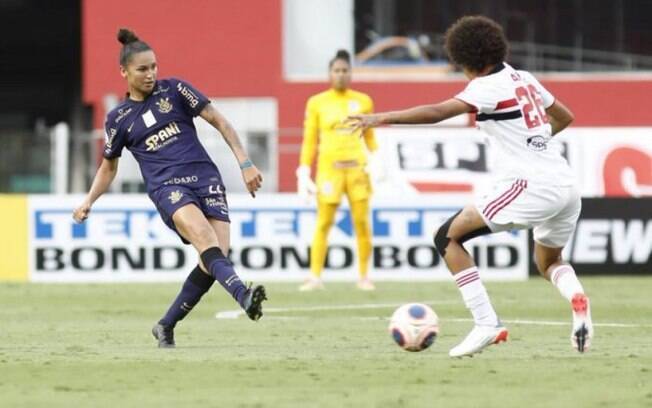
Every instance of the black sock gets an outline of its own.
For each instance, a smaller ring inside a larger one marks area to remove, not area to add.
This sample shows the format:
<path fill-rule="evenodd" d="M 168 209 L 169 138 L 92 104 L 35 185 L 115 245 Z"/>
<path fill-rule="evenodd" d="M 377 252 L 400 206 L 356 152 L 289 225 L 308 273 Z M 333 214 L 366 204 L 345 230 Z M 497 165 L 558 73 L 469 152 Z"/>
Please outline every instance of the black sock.
<path fill-rule="evenodd" d="M 206 250 L 200 255 L 204 265 L 215 280 L 219 282 L 232 296 L 241 306 L 245 297 L 246 287 L 235 272 L 232 264 L 224 255 L 218 247 L 211 247 Z"/>
<path fill-rule="evenodd" d="M 182 286 L 181 290 L 165 315 L 159 322 L 161 325 L 174 327 L 178 321 L 182 320 L 200 300 L 203 295 L 210 289 L 214 281 L 212 277 L 201 271 L 200 267 L 196 266 L 190 274 Z"/>

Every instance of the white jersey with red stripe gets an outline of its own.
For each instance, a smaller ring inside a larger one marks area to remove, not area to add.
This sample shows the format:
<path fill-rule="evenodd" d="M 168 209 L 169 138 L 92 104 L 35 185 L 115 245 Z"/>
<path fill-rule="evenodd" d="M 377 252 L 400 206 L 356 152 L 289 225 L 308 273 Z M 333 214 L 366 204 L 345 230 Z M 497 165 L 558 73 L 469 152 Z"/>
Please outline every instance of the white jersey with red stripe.
<path fill-rule="evenodd" d="M 467 87 L 455 97 L 474 107 L 477 112 L 476 125 L 488 135 L 488 142 L 492 150 L 492 170 L 498 180 L 508 180 L 521 179 L 546 185 L 570 186 L 575 183 L 573 173 L 562 153 L 562 144 L 552 136 L 551 126 L 545 110 L 553 104 L 555 99 L 529 72 L 515 69 L 503 62 L 487 75 L 471 80 Z"/>

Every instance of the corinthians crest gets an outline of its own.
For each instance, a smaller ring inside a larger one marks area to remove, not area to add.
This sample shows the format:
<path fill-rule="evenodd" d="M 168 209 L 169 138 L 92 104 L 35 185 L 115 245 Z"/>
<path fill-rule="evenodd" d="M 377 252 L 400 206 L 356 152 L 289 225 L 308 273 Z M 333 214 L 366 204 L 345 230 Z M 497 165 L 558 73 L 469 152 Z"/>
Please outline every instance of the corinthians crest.
<path fill-rule="evenodd" d="M 173 106 L 171 102 L 169 101 L 169 97 L 163 98 L 161 97 L 159 101 L 156 104 L 160 113 L 168 113 L 172 110 Z"/>

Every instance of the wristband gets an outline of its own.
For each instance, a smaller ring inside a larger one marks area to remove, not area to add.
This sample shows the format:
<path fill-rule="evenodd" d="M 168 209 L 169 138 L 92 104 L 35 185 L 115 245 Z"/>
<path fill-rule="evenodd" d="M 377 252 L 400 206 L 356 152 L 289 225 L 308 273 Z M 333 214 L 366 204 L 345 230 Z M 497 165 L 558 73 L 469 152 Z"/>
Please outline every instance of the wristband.
<path fill-rule="evenodd" d="M 240 169 L 243 170 L 254 166 L 253 162 L 249 159 L 246 159 L 246 160 L 239 164 Z"/>

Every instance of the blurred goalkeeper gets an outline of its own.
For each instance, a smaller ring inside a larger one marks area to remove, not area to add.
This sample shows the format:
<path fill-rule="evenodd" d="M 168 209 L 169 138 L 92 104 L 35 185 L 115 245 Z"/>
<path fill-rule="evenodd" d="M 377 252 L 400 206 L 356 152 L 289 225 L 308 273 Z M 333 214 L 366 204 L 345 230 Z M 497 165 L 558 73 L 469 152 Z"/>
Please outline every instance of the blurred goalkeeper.
<path fill-rule="evenodd" d="M 262 315 L 262 302 L 267 299 L 263 285 L 247 288 L 238 276 L 228 258 L 230 242 L 229 212 L 224 185 L 219 171 L 199 141 L 193 121 L 193 117 L 200 116 L 221 133 L 240 165 L 243 180 L 252 196 L 261 187 L 262 175 L 249 159 L 234 129 L 208 99 L 188 83 L 175 78 L 157 79 L 157 63 L 154 51 L 129 30 L 120 29 L 117 40 L 123 45 L 120 54 L 120 71 L 128 86 L 127 98 L 107 115 L 104 156 L 87 197 L 72 215 L 77 222 L 83 222 L 89 215 L 92 205 L 108 188 L 117 173 L 119 158 L 126 147 L 134 156 L 140 167 L 149 196 L 166 225 L 177 233 L 185 244 L 193 244 L 199 255 L 199 263 L 190 273 L 177 296 L 163 317 L 153 327 L 152 332 L 161 348 L 175 348 L 174 328 L 196 305 L 216 280 L 233 297 L 252 320 L 258 320 Z"/>
<path fill-rule="evenodd" d="M 374 104 L 369 96 L 350 89 L 351 75 L 351 65 L 349 53 L 344 50 L 339 50 L 329 64 L 330 89 L 310 97 L 306 107 L 304 126 L 304 138 L 301 151 L 300 164 L 296 171 L 299 195 L 309 202 L 316 194 L 317 208 L 317 219 L 310 257 L 311 277 L 300 287 L 300 291 L 310 291 L 323 288 L 321 274 L 324 267 L 328 246 L 327 242 L 328 234 L 343 195 L 347 196 L 351 210 L 352 219 L 357 241 L 359 269 L 359 280 L 356 286 L 361 290 L 374 290 L 375 288 L 368 276 L 368 265 L 371 252 L 371 228 L 369 220 L 369 201 L 372 191 L 370 173 L 380 179 L 382 170 L 375 155 L 377 145 L 372 128 L 365 130 L 361 138 L 359 132 L 351 133 L 351 129 L 343 124 L 348 115 L 372 113 Z M 311 166 L 317 153 L 316 184 L 311 177 Z"/>
<path fill-rule="evenodd" d="M 569 302 L 572 310 L 571 345 L 581 353 L 590 347 L 594 332 L 591 318 L 589 300 L 571 265 L 562 259 L 562 251 L 573 231 L 581 211 L 581 198 L 572 170 L 561 154 L 561 146 L 554 136 L 568 126 L 573 120 L 573 114 L 527 71 L 516 70 L 504 62 L 509 47 L 502 27 L 492 20 L 481 16 L 466 16 L 454 23 L 446 32 L 446 49 L 451 60 L 461 68 L 470 82 L 462 92 L 447 100 L 436 104 L 419 106 L 404 110 L 370 115 L 353 115 L 348 122 L 356 129 L 364 129 L 385 124 L 416 124 L 435 123 L 461 114 L 476 113 L 477 126 L 487 134 L 496 158 L 495 162 L 493 189 L 473 204 L 468 205 L 444 223 L 434 235 L 434 244 L 453 276 L 465 302 L 473 317 L 475 326 L 463 341 L 449 351 L 451 357 L 472 356 L 489 346 L 507 340 L 508 333 L 495 312 L 474 261 L 463 245 L 466 241 L 482 235 L 515 229 L 533 229 L 535 262 L 540 273 L 554 285 Z"/>

